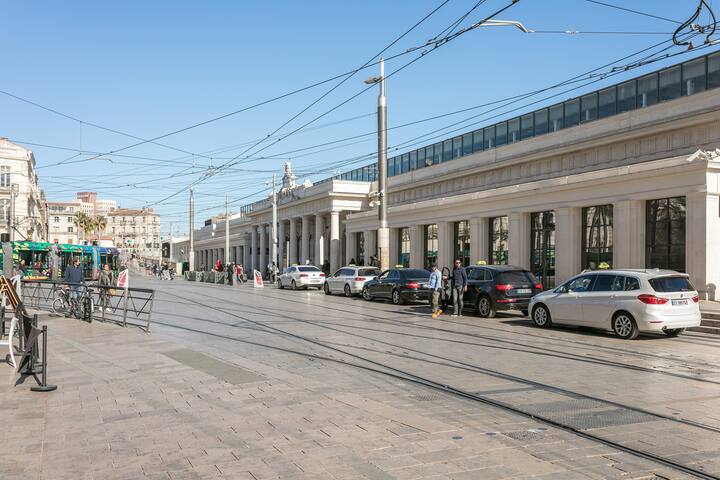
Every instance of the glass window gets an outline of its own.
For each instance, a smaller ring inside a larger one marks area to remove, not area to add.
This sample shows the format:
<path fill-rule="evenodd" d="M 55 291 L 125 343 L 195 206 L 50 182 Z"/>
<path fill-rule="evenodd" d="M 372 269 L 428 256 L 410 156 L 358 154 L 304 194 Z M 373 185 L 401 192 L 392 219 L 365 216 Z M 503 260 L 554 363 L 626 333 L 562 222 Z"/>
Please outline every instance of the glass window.
<path fill-rule="evenodd" d="M 493 148 L 496 146 L 495 139 L 495 125 L 485 128 L 484 131 L 483 149 L 485 150 Z"/>
<path fill-rule="evenodd" d="M 507 142 L 507 122 L 502 122 L 497 124 L 496 125 L 496 146 L 499 147 L 505 145 Z"/>
<path fill-rule="evenodd" d="M 624 286 L 624 277 L 620 276 L 612 275 L 597 275 L 596 280 L 593 286 L 593 292 L 622 291 Z"/>
<path fill-rule="evenodd" d="M 447 140 L 443 142 L 442 158 L 442 162 L 444 162 L 448 161 L 452 159 L 452 140 Z"/>
<path fill-rule="evenodd" d="M 572 280 L 566 284 L 567 291 L 576 292 L 584 292 L 592 290 L 593 281 L 595 280 L 596 275 L 592 274 L 590 275 L 584 275 Z"/>
<path fill-rule="evenodd" d="M 648 201 L 646 207 L 646 268 L 654 268 L 669 269 L 684 272 L 686 263 L 685 258 L 685 238 L 686 218 L 685 197 L 676 197 Z"/>
<path fill-rule="evenodd" d="M 576 98 L 565 102 L 565 108 L 564 127 L 567 128 L 578 125 L 580 122 L 580 100 Z"/>
<path fill-rule="evenodd" d="M 639 290 L 640 288 L 640 284 L 638 279 L 634 277 L 626 277 L 625 282 L 624 290 L 626 291 Z"/>
<path fill-rule="evenodd" d="M 394 157 L 387 159 L 387 176 L 390 177 L 395 175 L 395 166 Z"/>
<path fill-rule="evenodd" d="M 508 121 L 508 139 L 507 143 L 514 143 L 520 140 L 520 117 L 515 118 Z"/>
<path fill-rule="evenodd" d="M 4 166 L 0 167 L 0 187 L 10 187 L 11 183 L 11 179 L 10 168 L 9 166 Z"/>
<path fill-rule="evenodd" d="M 433 157 L 433 164 L 437 164 L 441 163 L 442 154 L 443 150 L 443 143 L 441 142 L 437 142 L 439 143 L 434 144 Z"/>
<path fill-rule="evenodd" d="M 563 128 L 563 104 L 560 104 L 549 107 L 549 131 L 554 132 L 558 131 Z"/>
<path fill-rule="evenodd" d="M 597 206 L 587 207 L 582 209 L 582 269 L 611 269 L 613 265 L 613 209 L 612 205 Z"/>
<path fill-rule="evenodd" d="M 706 86 L 705 58 L 702 57 L 697 59 L 687 62 L 682 65 L 682 95 L 692 95 L 704 91 Z"/>
<path fill-rule="evenodd" d="M 470 268 L 468 271 L 468 280 L 484 281 L 485 279 L 485 270 L 481 268 Z"/>
<path fill-rule="evenodd" d="M 356 236 L 356 240 L 355 244 L 356 248 L 355 253 L 355 258 L 358 265 L 364 265 L 364 255 L 365 249 L 364 236 L 364 232 L 350 233 Z"/>
<path fill-rule="evenodd" d="M 598 114 L 599 118 L 604 118 L 610 116 L 615 115 L 616 111 L 616 89 L 614 86 L 599 91 L 599 97 Z"/>
<path fill-rule="evenodd" d="M 424 225 L 424 243 L 425 247 L 424 266 L 428 270 L 431 266 L 431 265 L 437 262 L 438 244 L 438 228 L 436 224 Z"/>
<path fill-rule="evenodd" d="M 653 289 L 658 292 L 690 292 L 695 290 L 695 289 L 687 277 L 683 276 L 669 276 L 667 277 L 663 277 L 650 279 L 649 282 Z"/>
<path fill-rule="evenodd" d="M 401 156 L 401 173 L 405 173 L 409 171 L 410 170 L 409 161 L 409 155 L 410 154 L 406 153 Z"/>
<path fill-rule="evenodd" d="M 505 265 L 508 263 L 508 245 L 509 231 L 508 216 L 503 216 L 489 219 L 490 231 L 489 246 L 490 244 L 489 261 L 490 264 Z"/>
<path fill-rule="evenodd" d="M 409 227 L 404 227 L 399 229 L 398 240 L 398 253 L 399 257 L 398 260 L 398 264 L 402 265 L 405 268 L 409 268 L 410 264 L 410 242 Z"/>
<path fill-rule="evenodd" d="M 546 134 L 548 131 L 548 109 L 543 109 L 538 111 L 534 112 L 534 125 L 535 123 L 534 133 L 536 136 Z"/>
<path fill-rule="evenodd" d="M 681 95 L 681 77 L 680 66 L 675 66 L 659 72 L 659 101 L 665 101 L 677 98 Z"/>
<path fill-rule="evenodd" d="M 720 87 L 720 53 L 715 53 L 707 57 L 708 67 L 708 88 L 715 88 Z"/>
<path fill-rule="evenodd" d="M 462 221 L 454 222 L 454 247 L 453 260 L 457 259 L 461 259 L 464 267 L 470 265 L 470 234 L 469 223 L 466 219 Z"/>
<path fill-rule="evenodd" d="M 531 214 L 531 272 L 538 278 L 542 284 L 544 289 L 554 288 L 555 284 L 555 217 L 553 211 L 545 211 L 543 212 L 536 212 Z"/>
<path fill-rule="evenodd" d="M 631 80 L 617 86 L 617 112 L 620 113 L 635 109 L 636 90 L 635 85 L 635 80 Z"/>
<path fill-rule="evenodd" d="M 581 98 L 581 122 L 586 122 L 591 121 L 596 119 L 598 115 L 598 96 L 597 92 L 591 93 L 593 94 L 586 95 Z"/>
<path fill-rule="evenodd" d="M 472 133 L 469 133 L 462 136 L 462 153 L 460 153 L 464 156 L 473 153 L 473 142 Z"/>
<path fill-rule="evenodd" d="M 459 158 L 462 154 L 462 137 L 459 136 L 452 139 L 453 148 L 452 153 L 452 159 Z"/>
<path fill-rule="evenodd" d="M 637 84 L 637 104 L 638 108 L 646 107 L 657 103 L 658 99 L 658 74 L 651 74 L 638 79 Z"/>
<path fill-rule="evenodd" d="M 433 157 L 434 159 L 433 150 L 435 148 L 431 145 L 432 146 L 425 147 L 425 158 L 423 166 L 428 166 L 433 164 Z"/>
<path fill-rule="evenodd" d="M 521 138 L 524 139 L 530 138 L 534 136 L 534 115 L 532 113 L 521 116 Z"/>
<path fill-rule="evenodd" d="M 480 129 L 473 132 L 473 151 L 475 152 L 482 151 L 483 149 L 483 130 Z"/>
<path fill-rule="evenodd" d="M 409 168 L 410 170 L 414 170 L 418 168 L 417 166 L 418 160 L 418 151 L 416 150 L 409 153 Z M 424 150 L 421 151 L 424 153 Z"/>

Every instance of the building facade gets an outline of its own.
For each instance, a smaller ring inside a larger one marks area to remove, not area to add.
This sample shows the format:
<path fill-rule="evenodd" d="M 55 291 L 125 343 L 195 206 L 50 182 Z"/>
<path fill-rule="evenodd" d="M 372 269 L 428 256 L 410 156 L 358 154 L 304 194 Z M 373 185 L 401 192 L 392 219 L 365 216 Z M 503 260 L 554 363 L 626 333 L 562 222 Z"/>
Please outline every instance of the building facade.
<path fill-rule="evenodd" d="M 140 210 L 119 208 L 109 213 L 107 217 L 106 233 L 113 238 L 114 245 L 128 253 L 144 259 L 159 261 L 161 257 L 160 224 L 160 216 L 151 209 L 144 209 Z"/>
<path fill-rule="evenodd" d="M 41 241 L 47 239 L 46 204 L 44 194 L 39 186 L 35 168 L 36 161 L 32 151 L 14 143 L 6 138 L 0 138 L 0 241 L 32 240 Z"/>
<path fill-rule="evenodd" d="M 75 223 L 75 215 L 81 210 L 80 202 L 48 202 L 48 241 L 52 243 L 56 243 L 79 244 L 78 228 Z"/>
<path fill-rule="evenodd" d="M 481 128 L 388 159 L 388 193 L 391 263 L 420 269 L 436 262 L 449 267 L 455 257 L 468 264 L 480 261 L 528 267 L 548 289 L 586 268 L 667 268 L 687 272 L 704 298 L 715 299 L 720 273 L 720 131 L 720 53 L 704 56 Z M 328 258 L 333 270 L 352 260 L 366 262 L 377 252 L 377 208 L 371 208 L 377 173 L 374 163 L 312 185 L 297 186 L 285 175 L 287 186 L 278 198 L 278 250 L 281 265 L 310 261 L 318 265 Z M 244 207 L 230 222 L 231 247 L 227 260 L 264 270 L 270 250 L 271 201 L 265 200 Z M 210 224 L 195 232 L 196 268 L 209 267 L 216 258 L 224 261 L 224 222 Z"/>

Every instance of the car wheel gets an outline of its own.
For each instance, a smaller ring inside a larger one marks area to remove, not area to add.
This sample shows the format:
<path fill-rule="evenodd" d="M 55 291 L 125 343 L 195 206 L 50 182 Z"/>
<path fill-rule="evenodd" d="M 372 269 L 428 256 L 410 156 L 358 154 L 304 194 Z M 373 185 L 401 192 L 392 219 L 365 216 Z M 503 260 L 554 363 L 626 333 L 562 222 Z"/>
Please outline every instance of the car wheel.
<path fill-rule="evenodd" d="M 321 287 L 320 285 L 318 288 L 317 286 L 318 291 L 323 289 L 322 285 Z"/>
<path fill-rule="evenodd" d="M 633 316 L 626 312 L 620 312 L 615 314 L 612 321 L 612 328 L 615 334 L 622 339 L 631 340 L 636 338 L 639 334 L 639 330 Z"/>
<path fill-rule="evenodd" d="M 346 297 L 352 297 L 352 291 L 349 285 L 347 283 L 344 288 L 344 293 Z"/>
<path fill-rule="evenodd" d="M 404 303 L 399 291 L 396 288 L 392 293 L 392 303 L 396 305 L 399 305 Z"/>
<path fill-rule="evenodd" d="M 370 293 L 369 289 L 366 287 L 365 286 L 362 290 L 362 296 L 364 300 L 368 301 L 372 301 L 373 299 L 372 295 Z"/>
<path fill-rule="evenodd" d="M 279 278 L 277 282 L 277 287 L 280 289 L 284 289 L 284 287 L 281 280 Z"/>
<path fill-rule="evenodd" d="M 295 281 L 296 280 L 292 280 L 291 285 L 291 289 L 293 290 L 297 290 L 297 285 Z"/>
<path fill-rule="evenodd" d="M 328 283 L 326 281 L 323 286 L 324 293 L 327 295 L 331 295 L 332 292 L 331 291 Z"/>
<path fill-rule="evenodd" d="M 476 311 L 479 316 L 485 318 L 492 318 L 496 316 L 496 311 L 489 297 L 482 295 L 478 300 L 476 307 Z"/>
<path fill-rule="evenodd" d="M 662 331 L 667 335 L 671 337 L 674 337 L 678 336 L 684 332 L 685 328 L 678 328 L 674 329 L 666 329 Z"/>
<path fill-rule="evenodd" d="M 522 315 L 526 317 L 528 316 L 529 311 L 526 309 L 522 309 L 524 310 L 521 310 Z"/>
<path fill-rule="evenodd" d="M 532 320 L 535 325 L 540 328 L 548 328 L 552 326 L 552 322 L 550 313 L 547 307 L 541 304 L 537 306 L 533 309 Z"/>

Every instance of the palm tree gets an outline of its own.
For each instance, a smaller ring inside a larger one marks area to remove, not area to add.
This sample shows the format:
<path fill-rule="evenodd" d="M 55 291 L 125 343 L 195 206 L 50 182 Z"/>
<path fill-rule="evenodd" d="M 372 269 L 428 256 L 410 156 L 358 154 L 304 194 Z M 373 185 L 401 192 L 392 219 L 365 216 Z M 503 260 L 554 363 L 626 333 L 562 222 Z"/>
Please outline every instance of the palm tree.
<path fill-rule="evenodd" d="M 107 226 L 107 219 L 103 216 L 96 216 L 94 219 L 94 229 L 99 241 L 101 233 L 105 231 L 105 229 Z"/>
<path fill-rule="evenodd" d="M 89 225 L 90 217 L 83 212 L 77 212 L 75 216 L 74 223 L 77 228 L 79 233 L 82 232 L 82 242 L 85 238 L 85 232 L 89 229 Z"/>

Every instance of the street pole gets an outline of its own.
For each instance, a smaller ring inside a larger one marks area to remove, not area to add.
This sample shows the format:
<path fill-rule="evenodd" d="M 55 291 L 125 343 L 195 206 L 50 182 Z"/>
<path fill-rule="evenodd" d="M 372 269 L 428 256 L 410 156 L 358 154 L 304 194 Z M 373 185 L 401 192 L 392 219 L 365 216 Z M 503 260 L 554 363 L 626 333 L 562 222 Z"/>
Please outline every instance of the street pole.
<path fill-rule="evenodd" d="M 10 210 L 9 227 L 9 238 L 11 242 L 15 240 L 15 215 L 16 193 L 16 185 L 12 183 L 11 188 Z"/>
<path fill-rule="evenodd" d="M 171 221 L 170 225 L 169 242 L 169 261 L 172 262 L 173 258 L 173 243 L 172 239 L 173 231 L 173 224 Z"/>
<path fill-rule="evenodd" d="M 225 265 L 230 263 L 229 257 L 230 253 L 230 246 L 229 219 L 228 200 L 228 196 L 226 193 L 225 200 Z"/>
<path fill-rule="evenodd" d="M 378 98 L 378 183 L 379 205 L 378 215 L 379 217 L 379 225 L 377 237 L 377 244 L 378 250 L 381 271 L 390 268 L 389 249 L 389 231 L 387 221 L 387 112 L 387 103 L 385 92 L 384 59 L 380 58 L 380 92 Z"/>
<path fill-rule="evenodd" d="M 273 174 L 272 179 L 272 221 L 271 234 L 272 238 L 271 255 L 272 261 L 276 268 L 279 264 L 278 253 L 278 248 L 277 225 L 278 221 L 277 216 L 277 206 L 276 183 L 276 174 Z"/>
<path fill-rule="evenodd" d="M 195 271 L 195 263 L 194 240 L 194 209 L 193 190 L 190 186 L 189 203 L 189 252 L 188 256 L 189 266 L 189 271 Z"/>

